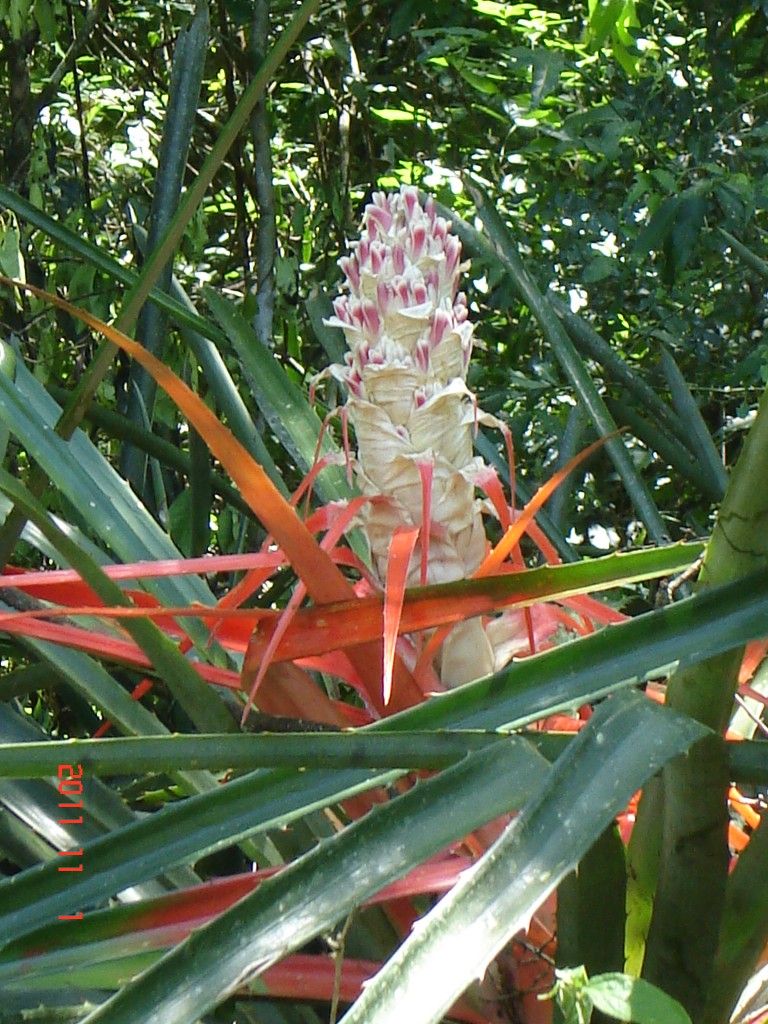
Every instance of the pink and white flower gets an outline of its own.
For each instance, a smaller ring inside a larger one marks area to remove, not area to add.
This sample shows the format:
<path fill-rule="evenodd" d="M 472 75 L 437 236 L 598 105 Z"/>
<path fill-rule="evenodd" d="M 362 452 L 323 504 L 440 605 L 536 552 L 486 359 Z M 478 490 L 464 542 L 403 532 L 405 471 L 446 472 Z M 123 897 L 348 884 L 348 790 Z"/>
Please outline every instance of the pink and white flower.
<path fill-rule="evenodd" d="M 330 367 L 328 372 L 347 385 L 347 412 L 356 435 L 356 478 L 363 495 L 371 497 L 359 519 L 367 538 L 376 575 L 385 583 L 392 539 L 396 531 L 417 528 L 420 532 L 408 566 L 407 585 L 442 583 L 471 577 L 480 567 L 488 547 L 482 516 L 487 504 L 476 496 L 476 480 L 489 470 L 473 452 L 473 435 L 479 421 L 496 423 L 480 412 L 465 382 L 474 339 L 465 296 L 459 289 L 462 270 L 461 245 L 445 218 L 438 216 L 431 197 L 422 208 L 416 188 L 405 187 L 393 194 L 376 193 L 364 213 L 361 238 L 351 246 L 351 254 L 338 261 L 346 279 L 327 324 L 342 329 L 349 347 L 344 364 Z M 485 624 L 478 618 L 457 625 L 444 643 L 441 658 L 441 682 L 454 687 L 499 668 Z"/>

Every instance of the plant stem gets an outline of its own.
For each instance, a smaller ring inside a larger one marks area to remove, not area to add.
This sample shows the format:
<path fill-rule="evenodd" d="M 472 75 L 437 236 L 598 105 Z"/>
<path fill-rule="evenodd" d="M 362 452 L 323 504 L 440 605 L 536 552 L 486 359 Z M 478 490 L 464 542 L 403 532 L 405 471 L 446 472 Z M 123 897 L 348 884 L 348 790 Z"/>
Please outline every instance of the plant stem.
<path fill-rule="evenodd" d="M 663 775 L 663 828 L 656 894 L 642 975 L 680 1001 L 695 1021 L 701 1019 L 713 979 L 713 966 L 724 913 L 728 867 L 727 826 L 727 761 L 722 737 L 730 717 L 743 651 L 739 647 L 674 675 L 669 681 L 667 704 L 708 726 L 715 733 L 692 748 L 688 755 L 667 766 Z M 766 389 L 731 480 L 701 569 L 700 586 L 723 584 L 768 566 L 768 393 Z"/>

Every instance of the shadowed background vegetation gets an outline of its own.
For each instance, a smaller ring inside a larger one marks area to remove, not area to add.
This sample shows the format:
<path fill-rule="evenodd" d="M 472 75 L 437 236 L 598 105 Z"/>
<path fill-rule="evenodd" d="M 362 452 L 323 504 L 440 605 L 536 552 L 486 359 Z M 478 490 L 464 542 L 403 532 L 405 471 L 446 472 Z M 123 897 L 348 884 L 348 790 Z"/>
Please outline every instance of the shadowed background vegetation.
<path fill-rule="evenodd" d="M 561 484 L 536 518 L 554 552 L 575 569 L 568 593 L 598 588 L 595 556 L 660 546 L 639 569 L 610 568 L 605 602 L 631 617 L 653 612 L 655 625 L 627 622 L 571 656 L 564 647 L 467 691 L 394 718 L 390 731 L 520 728 L 682 665 L 668 687 L 669 715 L 629 696 L 561 754 L 563 743 L 451 756 L 362 753 L 323 752 L 243 755 L 264 807 L 240 779 L 221 787 L 243 703 L 233 686 L 244 655 L 213 639 L 201 618 L 186 619 L 187 645 L 221 688 L 202 681 L 178 650 L 178 624 L 130 627 L 147 663 L 116 657 L 116 632 L 93 617 L 75 620 L 105 645 L 92 651 L 0 622 L 0 746 L 92 736 L 109 727 L 135 739 L 206 732 L 220 736 L 202 759 L 137 747 L 138 768 L 106 761 L 89 783 L 86 831 L 58 827 L 54 757 L 33 764 L 11 750 L 1 783 L 0 864 L 8 938 L 56 950 L 52 919 L 77 907 L 103 912 L 119 891 L 147 901 L 210 878 L 290 863 L 324 837 L 342 843 L 281 880 L 291 907 L 318 901 L 306 932 L 269 918 L 276 894 L 190 939 L 191 981 L 180 957 L 113 1007 L 105 1000 L 150 961 L 128 942 L 102 972 L 90 968 L 107 955 L 66 933 L 74 967 L 52 957 L 27 984 L 14 981 L 23 947 L 0 949 L 0 989 L 9 988 L 8 1021 L 49 1002 L 40 1020 L 143 1021 L 163 992 L 188 993 L 205 978 L 212 1004 L 167 1010 L 167 1020 L 318 1022 L 355 998 L 364 969 L 345 986 L 340 965 L 385 961 L 438 889 L 415 889 L 408 909 L 369 907 L 340 920 L 398 876 L 512 808 L 525 807 L 508 865 L 541 865 L 561 879 L 593 848 L 561 890 L 559 966 L 640 974 L 677 998 L 695 1020 L 726 1021 L 768 938 L 768 891 L 759 828 L 728 883 L 725 796 L 730 779 L 759 803 L 768 766 L 756 742 L 740 755 L 711 734 L 649 784 L 630 849 L 629 896 L 624 851 L 609 824 L 652 773 L 711 729 L 753 738 L 762 731 L 763 664 L 733 711 L 744 645 L 763 633 L 765 537 L 767 423 L 756 413 L 768 379 L 766 213 L 768 31 L 766 4 L 616 0 L 534 4 L 408 0 L 397 4 L 234 0 L 153 3 L 0 0 L 0 274 L 51 292 L 134 337 L 197 393 L 286 497 L 311 471 L 321 423 L 346 397 L 333 381 L 306 402 L 313 376 L 344 355 L 342 332 L 324 325 L 341 280 L 339 267 L 372 192 L 412 185 L 435 197 L 472 262 L 464 280 L 477 341 L 468 381 L 480 404 L 512 429 L 517 508 L 589 443 L 625 427 Z M 76 567 L 92 590 L 49 597 L 67 604 L 130 601 L 96 566 L 257 551 L 274 529 L 232 475 L 238 456 L 213 455 L 211 437 L 138 363 L 76 317 L 35 294 L 2 288 L 0 551 L 10 567 Z M 478 955 L 508 950 L 495 982 L 453 1009 L 459 1020 L 541 1020 L 508 942 L 546 893 L 534 880 L 524 894 L 488 872 L 481 899 L 504 923 Z M 461 895 L 391 970 L 417 991 L 407 1020 L 439 1020 L 477 972 L 449 994 L 450 950 L 438 937 L 469 927 L 477 907 Z M 312 678 L 291 663 L 259 702 L 259 730 L 342 725 L 332 700 L 360 710 L 358 697 L 328 669 Z M 244 565 L 127 583 L 166 608 L 228 600 Z M 324 960 L 323 985 L 302 962 L 294 976 L 236 992 L 239 971 L 277 951 Z M 284 609 L 303 569 L 288 562 L 244 601 L 263 610 Z M 325 813 L 321 808 L 361 796 L 378 782 L 394 797 L 361 844 L 363 802 Z M 95 842 L 78 888 L 62 889 L 55 875 L 56 851 Z M 380 866 L 342 905 L 317 894 L 363 864 Z M 331 466 L 316 479 L 316 504 L 350 497 L 343 467 Z M 413 768 L 443 769 L 424 803 L 394 783 Z M 141 934 L 137 922 L 94 917 L 88 943 Z M 350 1012 L 349 1022 L 387 1020 L 386 983 Z M 0 595 L 4 614 L 34 610 L 48 594 L 22 592 L 19 581 Z M 508 478 L 502 438 L 481 429 L 476 450 Z M 603 948 L 585 925 L 597 902 L 617 910 Z M 446 989 L 428 1008 L 418 1002 L 432 958 Z M 679 576 L 711 535 L 700 589 Z M 427 840 L 454 796 L 455 824 Z M 691 834 L 709 836 L 691 855 L 677 856 Z M 235 952 L 244 933 L 256 938 L 238 969 Z M 501 771 L 519 774 L 511 792 L 491 782 Z M 757 822 L 731 809 L 730 819 L 748 835 Z M 526 537 L 522 550 L 532 567 L 544 559 Z M 399 864 L 399 828 L 414 842 Z M 149 857 L 179 831 L 179 849 Z M 147 825 L 161 807 L 165 823 L 155 835 Z M 575 838 L 566 811 L 580 808 Z M 642 967 L 654 893 L 656 914 Z M 212 807 L 221 832 L 202 823 Z"/>

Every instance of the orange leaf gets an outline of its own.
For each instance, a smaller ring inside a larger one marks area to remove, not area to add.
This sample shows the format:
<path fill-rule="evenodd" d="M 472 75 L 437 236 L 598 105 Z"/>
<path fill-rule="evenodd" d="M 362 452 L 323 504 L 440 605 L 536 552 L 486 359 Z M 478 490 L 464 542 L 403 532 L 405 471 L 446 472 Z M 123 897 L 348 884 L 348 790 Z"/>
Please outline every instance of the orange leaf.
<path fill-rule="evenodd" d="M 485 559 L 474 575 L 478 577 L 490 575 L 498 571 L 503 563 L 520 541 L 536 514 L 572 470 L 609 440 L 617 435 L 620 431 L 606 437 L 600 438 L 571 460 L 538 489 L 536 493 L 526 505 L 514 523 L 509 527 L 501 540 Z"/>
<path fill-rule="evenodd" d="M 329 554 L 318 545 L 292 506 L 283 497 L 264 470 L 204 403 L 173 371 L 136 342 L 86 311 L 32 285 L 0 275 L 0 281 L 10 287 L 26 290 L 64 311 L 103 335 L 137 361 L 169 395 L 205 441 L 212 453 L 226 469 L 247 503 L 273 537 L 305 584 L 312 599 L 318 604 L 354 599 L 353 587 L 336 566 Z M 381 712 L 380 686 L 381 643 L 351 654 L 357 670 Z M 400 691 L 390 710 L 400 710 L 420 701 L 422 696 L 411 675 L 400 663 L 396 668 Z"/>
<path fill-rule="evenodd" d="M 264 470 L 196 394 L 168 367 L 138 343 L 86 311 L 52 294 L 25 283 L 15 281 L 0 275 L 0 281 L 11 287 L 22 288 L 68 313 L 100 333 L 138 362 L 168 394 L 206 442 L 210 450 L 226 469 L 245 500 L 283 550 L 296 571 L 307 583 L 311 593 L 318 602 L 342 600 L 350 596 L 350 586 L 313 538 L 289 502 L 285 500 Z"/>

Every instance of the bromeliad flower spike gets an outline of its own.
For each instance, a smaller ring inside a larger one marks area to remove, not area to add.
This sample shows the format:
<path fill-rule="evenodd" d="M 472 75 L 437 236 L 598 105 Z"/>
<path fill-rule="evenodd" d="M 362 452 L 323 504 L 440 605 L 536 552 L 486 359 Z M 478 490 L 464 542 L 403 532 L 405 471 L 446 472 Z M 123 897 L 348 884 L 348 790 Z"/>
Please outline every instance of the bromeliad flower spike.
<path fill-rule="evenodd" d="M 485 558 L 486 538 L 473 481 L 481 463 L 473 454 L 472 433 L 477 413 L 465 382 L 472 346 L 473 327 L 469 320 L 465 294 L 459 291 L 461 246 L 444 219 L 437 216 L 431 198 L 422 209 L 416 188 L 403 188 L 393 195 L 375 194 L 364 215 L 362 237 L 339 262 L 346 279 L 345 293 L 334 302 L 335 316 L 327 322 L 343 329 L 349 348 L 344 365 L 330 368 L 348 387 L 348 413 L 355 429 L 357 448 L 357 481 L 364 495 L 371 497 L 360 519 L 370 546 L 374 570 L 383 584 L 386 579 L 394 535 L 409 528 L 418 530 L 406 574 L 408 585 L 453 581 L 471 576 Z M 454 629 L 442 653 L 441 678 L 444 685 L 456 685 L 493 670 L 493 654 L 480 620 L 474 618 Z"/>
<path fill-rule="evenodd" d="M 363 494 L 370 498 L 360 517 L 378 579 L 385 587 L 405 549 L 409 563 L 401 575 L 409 586 L 461 580 L 476 574 L 486 556 L 487 542 L 482 518 L 483 502 L 475 494 L 477 484 L 486 484 L 493 472 L 473 452 L 473 434 L 479 421 L 499 425 L 493 418 L 481 413 L 466 384 L 473 334 L 465 294 L 459 290 L 462 246 L 429 197 L 422 208 L 416 188 L 404 186 L 397 194 L 376 193 L 364 213 L 361 238 L 339 262 L 345 276 L 342 295 L 334 302 L 335 315 L 325 323 L 343 329 L 349 348 L 344 364 L 326 370 L 345 384 L 349 393 L 346 411 L 356 431 L 356 479 Z M 485 675 L 499 667 L 489 633 L 480 617 L 458 624 L 446 639 L 441 652 L 440 675 L 444 686 L 452 687 Z"/>

